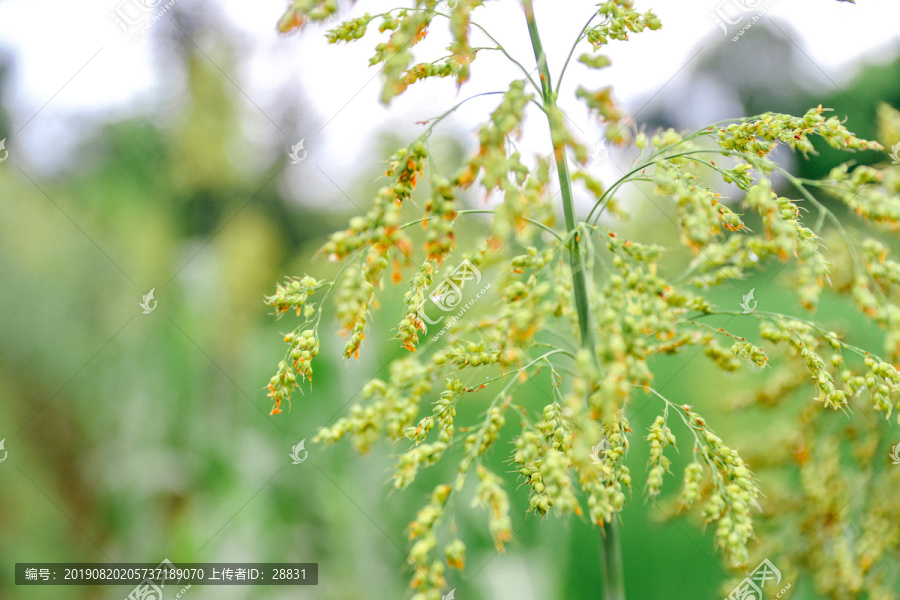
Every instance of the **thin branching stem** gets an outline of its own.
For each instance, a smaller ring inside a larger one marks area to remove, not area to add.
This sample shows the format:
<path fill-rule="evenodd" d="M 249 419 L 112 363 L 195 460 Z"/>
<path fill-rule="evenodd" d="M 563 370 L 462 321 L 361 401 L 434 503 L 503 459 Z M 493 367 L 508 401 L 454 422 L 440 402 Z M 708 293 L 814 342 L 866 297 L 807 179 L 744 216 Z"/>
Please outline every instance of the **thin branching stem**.
<path fill-rule="evenodd" d="M 543 49 L 535 18 L 532 0 L 522 0 L 531 42 L 541 81 L 542 98 L 548 117 L 567 230 L 571 237 L 569 241 L 569 256 L 572 273 L 574 298 L 582 347 L 586 349 L 596 362 L 596 350 L 590 316 L 585 260 L 580 248 L 581 242 L 575 232 L 577 227 L 571 181 L 562 134 L 553 123 L 552 113 L 558 110 L 552 86 L 546 55 Z M 625 600 L 625 595 L 623 567 L 617 522 L 613 519 L 604 527 L 602 561 L 604 592 L 602 597 L 606 600 Z"/>
<path fill-rule="evenodd" d="M 599 13 L 599 11 L 595 11 L 582 28 L 571 47 L 566 60 L 560 72 L 555 89 L 560 90 L 564 75 L 578 45 L 583 39 L 586 34 L 591 23 Z"/>

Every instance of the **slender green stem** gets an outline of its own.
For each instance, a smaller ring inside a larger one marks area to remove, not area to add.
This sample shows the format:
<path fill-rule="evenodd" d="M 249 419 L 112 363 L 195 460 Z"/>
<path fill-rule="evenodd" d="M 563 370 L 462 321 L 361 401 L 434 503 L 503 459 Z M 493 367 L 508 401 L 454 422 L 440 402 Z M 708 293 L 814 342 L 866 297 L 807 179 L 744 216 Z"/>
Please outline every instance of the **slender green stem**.
<path fill-rule="evenodd" d="M 564 238 L 559 235 L 556 230 L 539 221 L 527 217 L 523 217 L 524 220 L 546 231 L 551 234 L 562 242 Z M 496 209 L 467 209 L 456 211 L 456 215 L 477 214 L 492 214 L 496 213 Z M 404 229 L 416 224 L 437 218 L 442 218 L 438 215 L 434 215 L 405 223 L 397 228 Z"/>
<path fill-rule="evenodd" d="M 624 568 L 621 550 L 620 532 L 617 521 L 613 519 L 608 524 L 601 535 L 603 563 L 604 595 L 604 600 L 625 600 Z"/>
<path fill-rule="evenodd" d="M 540 77 L 542 96 L 550 128 L 567 230 L 569 237 L 569 258 L 572 271 L 573 287 L 581 344 L 597 360 L 589 307 L 585 261 L 581 249 L 582 243 L 574 232 L 578 226 L 575 215 L 572 188 L 563 139 L 558 126 L 554 124 L 554 115 L 558 113 L 546 56 L 541 43 L 534 14 L 532 0 L 522 0 L 531 42 Z M 613 519 L 604 528 L 602 539 L 603 550 L 602 557 L 604 600 L 625 600 L 623 567 L 617 522 Z"/>
<path fill-rule="evenodd" d="M 569 52 L 558 77 L 556 87 L 558 91 L 561 87 L 563 78 L 573 55 L 575 50 L 586 34 L 591 23 L 594 19 L 598 15 L 599 11 L 595 11 L 584 25 L 572 46 Z"/>
<path fill-rule="evenodd" d="M 721 124 L 747 120 L 748 119 L 726 119 L 708 125 L 685 136 L 677 143 L 659 148 L 648 157 L 641 165 L 625 174 L 606 190 L 597 201 L 587 216 L 586 221 L 591 223 L 592 217 L 595 225 L 598 221 L 606 207 L 605 203 L 617 189 L 626 182 L 641 180 L 637 178 L 632 179 L 631 176 L 640 171 L 653 165 L 656 158 L 660 156 L 665 152 L 683 143 L 704 135 L 711 136 Z M 682 154 L 671 155 L 663 158 L 673 158 L 691 153 L 687 152 Z M 600 212 L 594 218 L 594 212 L 599 208 Z M 636 161 L 644 156 L 642 152 Z"/>
<path fill-rule="evenodd" d="M 502 52 L 507 58 L 510 61 L 520 69 L 527 79 L 535 89 L 536 91 L 540 91 L 540 90 L 528 71 L 523 65 L 507 52 L 503 45 L 498 41 L 483 27 L 472 20 L 471 25 L 477 28 L 493 42 L 497 47 L 496 49 Z"/>
<path fill-rule="evenodd" d="M 478 29 L 497 46 L 494 48 L 482 48 L 484 49 L 501 51 L 506 57 L 510 61 L 519 68 L 536 91 L 540 92 L 540 90 L 526 68 L 510 54 L 507 51 L 500 42 L 495 39 L 484 27 L 471 20 L 470 25 Z M 434 15 L 443 17 L 452 21 L 451 15 L 434 10 Z M 427 10 L 424 8 L 409 8 L 403 10 Z M 389 14 L 397 9 L 393 9 L 384 14 Z"/>
<path fill-rule="evenodd" d="M 714 315 L 725 315 L 737 317 L 750 317 L 759 320 L 765 318 L 770 319 L 781 319 L 797 321 L 806 325 L 826 336 L 834 333 L 812 321 L 791 315 L 782 313 L 759 310 L 748 313 L 717 309 L 711 311 L 705 312 L 682 322 L 689 322 L 693 319 L 697 319 Z M 871 353 L 860 347 L 838 340 L 841 346 L 864 358 L 872 355 Z"/>
<path fill-rule="evenodd" d="M 549 71 L 534 17 L 532 1 L 524 0 L 524 4 L 529 31 L 541 80 L 542 93 L 544 105 L 547 110 L 562 200 L 567 233 L 571 234 L 577 227 L 571 181 L 565 151 L 565 147 L 558 128 L 553 125 L 552 113 L 557 109 L 551 86 Z M 588 348 L 593 355 L 595 351 L 592 330 L 590 326 L 590 318 L 584 258 L 580 250 L 580 243 L 575 235 L 569 239 L 570 263 L 573 273 L 573 285 L 582 346 Z"/>
<path fill-rule="evenodd" d="M 439 116 L 428 119 L 429 126 L 427 128 L 419 137 L 420 140 L 430 135 L 435 126 L 470 100 L 484 96 L 503 94 L 506 92 L 500 91 L 496 91 L 494 92 L 485 92 L 474 95 L 464 99 Z"/>

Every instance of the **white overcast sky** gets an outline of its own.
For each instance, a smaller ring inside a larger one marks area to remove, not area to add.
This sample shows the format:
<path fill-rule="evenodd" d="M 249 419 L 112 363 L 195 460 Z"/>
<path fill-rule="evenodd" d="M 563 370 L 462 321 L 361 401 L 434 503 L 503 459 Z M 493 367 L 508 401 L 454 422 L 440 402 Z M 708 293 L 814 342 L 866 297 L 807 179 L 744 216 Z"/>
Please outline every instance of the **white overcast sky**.
<path fill-rule="evenodd" d="M 364 157 L 371 133 L 393 123 L 409 125 L 442 112 L 461 97 L 450 80 L 415 85 L 388 110 L 378 104 L 379 83 L 366 62 L 379 38 L 376 31 L 354 45 L 326 46 L 322 34 L 325 28 L 311 27 L 299 35 L 277 36 L 274 26 L 286 4 L 284 0 L 205 0 L 202 5 L 212 18 L 222 18 L 235 33 L 235 45 L 247 60 L 239 72 L 228 72 L 249 124 L 245 128 L 249 141 L 275 135 L 287 145 L 305 137 L 307 150 L 332 167 Z M 87 112 L 109 119 L 149 110 L 163 113 L 167 100 L 175 98 L 183 83 L 154 51 L 153 36 L 174 32 L 173 24 L 164 18 L 136 43 L 126 38 L 109 17 L 122 0 L 0 0 L 0 48 L 14 58 L 12 84 L 3 100 L 14 120 L 7 148 L 18 146 L 28 161 L 64 162 L 67 118 Z M 596 75 L 571 65 L 561 97 L 565 98 L 582 79 L 591 87 L 612 83 L 617 97 L 632 110 L 675 78 L 691 62 L 700 58 L 725 37 L 709 16 L 723 0 L 638 0 L 637 9 L 653 8 L 664 24 L 663 30 L 635 35 L 629 43 L 612 43 L 605 53 L 613 58 L 613 66 Z M 812 64 L 812 76 L 826 83 L 845 84 L 859 61 L 891 60 L 900 48 L 900 0 L 858 0 L 856 5 L 829 0 L 725 0 L 769 7 L 764 18 L 776 18 L 791 24 Z M 570 43 L 591 12 L 593 3 L 570 0 L 536 0 L 536 11 L 555 78 Z M 530 68 L 534 63 L 521 15 L 514 2 L 488 2 L 474 16 Z M 514 69 L 506 69 L 500 56 L 486 55 L 476 63 L 471 84 L 462 89 L 464 95 L 504 88 L 495 82 L 518 76 Z M 473 101 L 455 115 L 456 124 L 478 122 L 496 103 L 496 98 Z M 290 125 L 265 116 L 276 114 L 279 103 L 293 105 L 305 116 L 307 131 L 293 131 Z M 403 0 L 360 0 L 344 14 L 356 15 L 404 4 Z M 286 84 L 303 90 L 304 97 L 284 97 Z M 200 34 L 195 40 L 213 59 L 217 56 Z M 435 52 L 442 52 L 440 38 L 430 45 Z M 199 0 L 178 0 L 186 8 Z M 434 32 L 447 29 L 439 23 Z"/>

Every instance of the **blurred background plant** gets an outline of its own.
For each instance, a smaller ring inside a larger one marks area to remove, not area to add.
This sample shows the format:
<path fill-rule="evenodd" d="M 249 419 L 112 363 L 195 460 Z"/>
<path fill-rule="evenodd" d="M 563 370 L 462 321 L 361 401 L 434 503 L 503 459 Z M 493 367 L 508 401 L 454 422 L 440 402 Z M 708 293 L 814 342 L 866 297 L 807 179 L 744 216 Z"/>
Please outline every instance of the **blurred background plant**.
<path fill-rule="evenodd" d="M 311 451 L 303 465 L 291 466 L 290 448 L 332 421 L 389 358 L 400 354 L 391 319 L 375 320 L 359 365 L 346 369 L 339 344 L 322 344 L 313 392 L 295 399 L 292 413 L 271 419 L 265 389 L 284 327 L 266 315 L 259 302 L 284 273 L 302 274 L 328 234 L 359 213 L 336 188 L 309 194 L 304 186 L 286 182 L 287 149 L 298 140 L 249 128 L 254 105 L 234 86 L 235 75 L 248 69 L 239 39 L 223 22 L 209 18 L 209 5 L 181 5 L 171 12 L 173 25 L 152 33 L 176 86 L 153 108 L 123 117 L 88 112 L 79 116 L 79 143 L 60 165 L 49 169 L 38 154 L 16 155 L 16 134 L 26 122 L 0 111 L 0 135 L 12 155 L 0 168 L 0 435 L 10 456 L 0 467 L 0 598 L 112 599 L 126 596 L 126 587 L 14 588 L 11 565 L 22 561 L 314 561 L 320 563 L 320 586 L 295 590 L 193 587 L 193 598 L 340 598 L 405 597 L 410 576 L 397 568 L 406 558 L 406 541 L 401 533 L 437 483 L 451 478 L 456 465 L 437 466 L 403 493 L 387 494 L 393 453 L 380 446 L 362 460 L 346 445 Z M 708 51 L 709 63 L 686 69 L 683 77 L 712 77 L 745 108 L 722 116 L 768 109 L 801 114 L 811 105 L 833 106 L 861 138 L 877 138 L 875 108 L 881 101 L 900 107 L 900 60 L 891 48 L 837 90 L 827 82 L 811 83 L 803 78 L 810 66 L 788 62 L 768 40 L 783 31 L 760 22 L 735 45 L 726 38 Z M 594 598 L 599 585 L 596 532 L 577 521 L 525 519 L 527 496 L 512 493 L 513 549 L 498 561 L 480 510 L 458 512 L 457 525 L 466 538 L 471 582 L 457 589 L 458 598 Z M 714 597 L 728 576 L 711 552 L 713 532 L 666 518 L 636 497 L 624 510 L 624 558 L 629 595 L 636 598 Z M 774 446 L 757 437 L 755 426 L 779 419 L 754 409 L 729 418 L 746 378 L 726 378 L 702 361 L 674 360 L 658 366 L 657 380 L 667 382 L 666 396 L 686 398 L 719 427 L 718 434 L 748 452 L 752 467 Z M 372 198 L 389 151 L 417 134 L 411 123 L 407 134 L 386 123 L 377 150 L 343 176 L 353 198 Z M 826 294 L 818 307 L 821 318 L 840 324 L 859 346 L 879 349 L 883 335 L 836 295 Z M 639 122 L 698 126 L 720 115 L 698 121 L 682 109 L 699 101 L 687 85 L 666 92 L 652 112 L 640 114 Z M 778 80 L 779 104 L 767 104 L 756 86 L 741 85 L 750 69 L 714 69 L 728 52 L 745 55 L 753 38 L 754 73 Z M 841 459 L 827 439 L 820 450 L 784 444 L 797 462 L 820 463 L 825 474 Z M 283 90 L 274 90 L 265 112 L 299 132 L 313 119 L 301 106 L 274 113 Z M 645 207 L 632 223 L 673 241 L 679 234 L 668 220 Z M 825 151 L 795 166 L 799 175 L 822 175 L 835 165 L 835 158 Z M 438 143 L 449 164 L 460 164 L 464 148 L 451 129 Z M 14 93 L 9 76 L 16 59 L 8 58 L 0 73 L 0 96 L 5 104 Z M 403 288 L 382 297 L 381 315 L 400 314 Z M 756 279 L 716 295 L 721 305 L 735 305 Z M 759 300 L 767 310 L 800 311 L 787 295 Z M 810 579 L 798 578 L 792 590 L 793 598 L 819 598 Z M 634 443 L 630 459 L 640 474 L 647 459 L 645 444 Z M 780 485 L 794 493 L 802 484 L 796 469 L 788 468 Z M 137 303 L 153 287 L 159 305 L 145 316 Z M 897 511 L 897 498 L 889 489 L 874 494 L 887 510 Z M 634 431 L 646 431 L 655 413 L 648 410 L 632 421 Z M 317 277 L 332 277 L 337 269 L 322 260 L 314 264 Z M 852 523 L 823 518 L 822 525 L 853 533 Z M 238 150 L 255 147 L 249 167 Z M 683 468 L 687 452 L 673 459 L 673 470 Z M 788 523 L 776 527 L 785 536 L 795 533 Z M 857 414 L 850 429 L 867 426 Z M 475 238 L 463 231 L 461 246 Z"/>

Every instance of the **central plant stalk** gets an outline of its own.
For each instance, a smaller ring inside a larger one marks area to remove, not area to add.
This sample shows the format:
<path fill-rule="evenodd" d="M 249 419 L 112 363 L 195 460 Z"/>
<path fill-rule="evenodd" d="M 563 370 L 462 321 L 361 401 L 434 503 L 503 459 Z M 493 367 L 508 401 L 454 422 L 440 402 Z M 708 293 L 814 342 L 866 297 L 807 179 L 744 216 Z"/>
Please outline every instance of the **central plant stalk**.
<path fill-rule="evenodd" d="M 564 212 L 567 233 L 572 234 L 577 225 L 571 182 L 562 133 L 554 122 L 554 116 L 558 113 L 545 53 L 542 46 L 534 14 L 532 0 L 522 0 L 530 37 L 541 81 L 542 101 L 549 123 Z M 596 350 L 589 309 L 584 255 L 581 251 L 581 242 L 576 235 L 569 240 L 569 259 L 572 272 L 573 291 L 582 347 L 588 350 L 596 361 Z M 613 518 L 604 528 L 602 538 L 604 600 L 625 600 L 623 565 L 617 523 Z"/>

